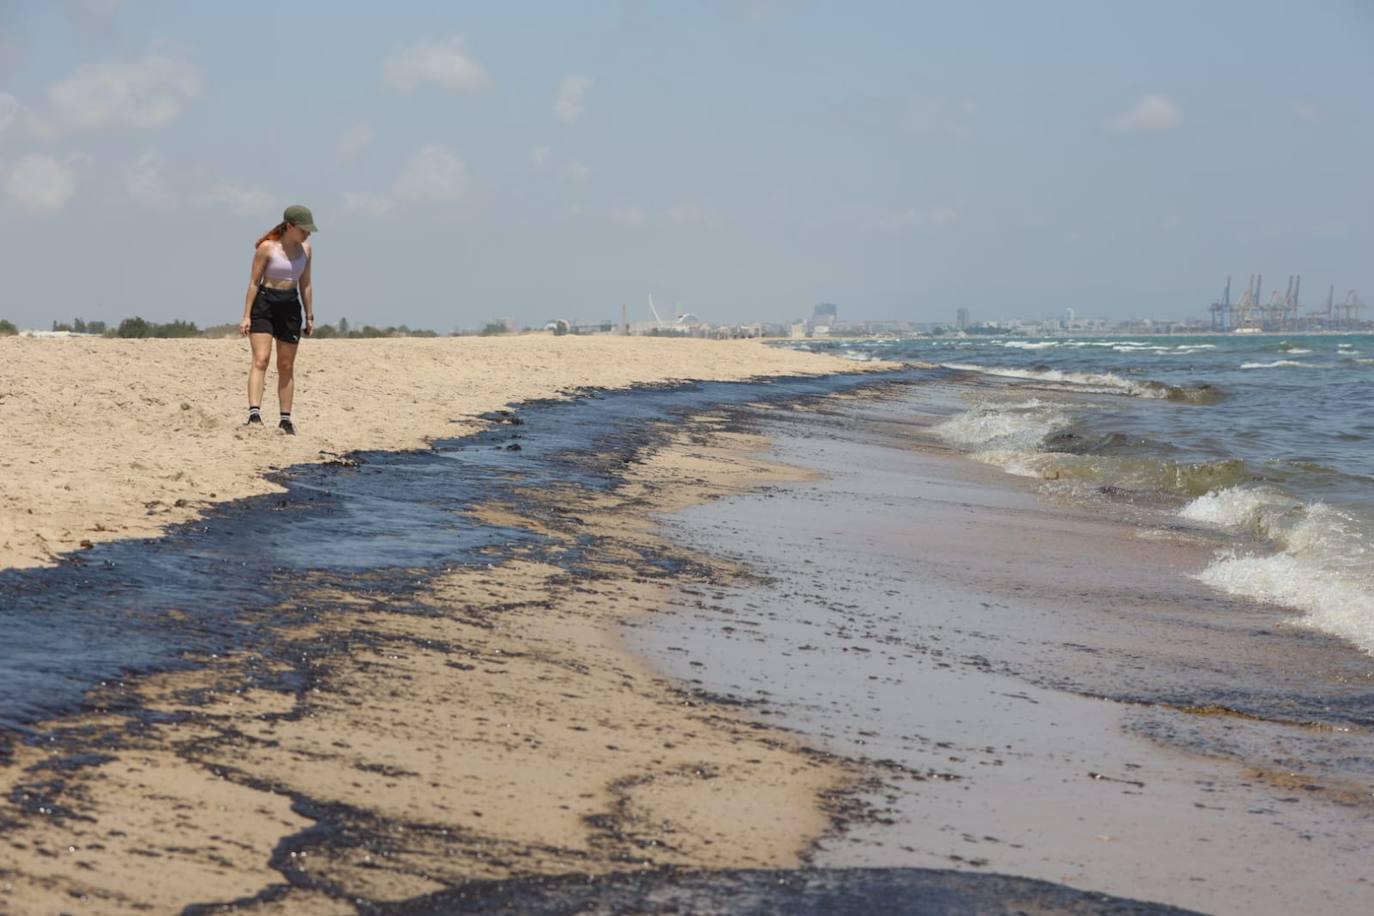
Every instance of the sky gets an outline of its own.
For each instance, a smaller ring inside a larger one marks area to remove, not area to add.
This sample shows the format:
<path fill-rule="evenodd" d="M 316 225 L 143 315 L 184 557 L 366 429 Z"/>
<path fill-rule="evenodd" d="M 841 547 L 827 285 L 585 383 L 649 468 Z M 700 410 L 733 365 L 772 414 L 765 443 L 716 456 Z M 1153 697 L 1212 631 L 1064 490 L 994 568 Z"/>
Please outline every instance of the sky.
<path fill-rule="evenodd" d="M 842 319 L 951 320 L 962 307 L 976 320 L 1059 315 L 1070 306 L 1082 317 L 1202 317 L 1230 274 L 1237 289 L 1262 272 L 1267 291 L 1302 273 L 1305 303 L 1318 307 L 1329 286 L 1374 293 L 1374 0 L 1155 2 L 819 2 L 804 0 L 698 0 L 694 2 L 466 2 L 218 4 L 145 0 L 0 0 L 0 318 L 40 329 L 59 319 L 236 322 L 241 313 L 255 239 L 296 202 L 316 215 L 314 296 L 317 320 L 458 330 L 503 317 L 534 325 L 554 318 L 648 320 L 648 301 L 713 322 L 790 321 L 833 301 Z"/>

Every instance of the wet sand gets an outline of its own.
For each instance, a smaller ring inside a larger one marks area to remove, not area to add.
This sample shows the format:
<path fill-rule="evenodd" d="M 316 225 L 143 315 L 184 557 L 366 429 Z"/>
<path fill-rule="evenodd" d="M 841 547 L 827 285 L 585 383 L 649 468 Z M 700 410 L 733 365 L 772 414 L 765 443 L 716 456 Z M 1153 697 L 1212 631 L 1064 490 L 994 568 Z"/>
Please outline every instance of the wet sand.
<path fill-rule="evenodd" d="M 276 366 L 269 368 L 263 410 L 268 426 L 244 429 L 248 347 L 246 340 L 130 340 L 0 338 L 0 569 L 53 564 L 61 554 L 108 541 L 155 535 L 220 503 L 257 494 L 282 492 L 267 472 L 304 462 L 332 461 L 352 451 L 417 449 L 438 438 L 459 435 L 483 427 L 482 415 L 514 403 L 561 396 L 576 388 L 613 388 L 683 379 L 716 380 L 860 370 L 854 361 L 767 346 L 761 342 L 535 335 L 518 337 L 304 341 L 296 361 L 294 419 L 300 435 L 288 438 L 277 433 Z"/>
<path fill-rule="evenodd" d="M 1108 509 L 1066 505 L 1035 494 L 1035 485 L 936 447 L 922 431 L 937 415 L 922 392 L 874 406 L 853 404 L 799 420 L 760 420 L 778 460 L 821 476 L 678 512 L 664 521 L 671 537 L 769 576 L 768 584 L 681 592 L 671 609 L 625 626 L 627 645 L 685 683 L 750 703 L 758 718 L 840 755 L 867 761 L 884 784 L 862 796 L 873 812 L 820 843 L 815 863 L 828 867 L 937 867 L 1032 877 L 1104 892 L 1221 913 L 1360 912 L 1374 893 L 1366 849 L 1374 830 L 1374 702 L 1368 658 L 1336 640 L 1284 625 L 1280 611 L 1217 595 L 1187 577 L 1206 566 L 1217 545 L 1196 532 L 1141 528 Z"/>

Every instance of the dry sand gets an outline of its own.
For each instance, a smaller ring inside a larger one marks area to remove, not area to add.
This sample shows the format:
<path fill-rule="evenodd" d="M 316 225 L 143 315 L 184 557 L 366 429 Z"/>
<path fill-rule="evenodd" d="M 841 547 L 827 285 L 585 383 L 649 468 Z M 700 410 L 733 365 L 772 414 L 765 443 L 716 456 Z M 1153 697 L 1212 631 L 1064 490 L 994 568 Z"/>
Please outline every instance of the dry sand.
<path fill-rule="evenodd" d="M 297 360 L 294 417 L 301 435 L 286 438 L 276 431 L 275 368 L 269 370 L 263 406 L 268 428 L 244 428 L 248 352 L 246 340 L 141 340 L 0 338 L 0 568 L 44 565 L 88 542 L 152 535 L 171 524 L 188 520 L 212 503 L 277 490 L 263 475 L 268 470 L 360 450 L 420 448 L 430 440 L 470 432 L 481 425 L 476 416 L 523 400 L 552 397 L 576 387 L 617 387 L 679 379 L 724 380 L 779 374 L 817 374 L 876 366 L 766 346 L 762 342 L 528 335 L 516 337 L 305 341 Z"/>
<path fill-rule="evenodd" d="M 652 513 L 797 473 L 766 463 L 748 450 L 762 443 L 719 431 L 702 418 L 610 494 L 549 493 L 525 507 L 486 506 L 489 516 L 581 544 L 581 578 L 531 559 L 443 574 L 422 594 L 419 607 L 395 607 L 384 594 L 307 589 L 296 599 L 320 610 L 310 625 L 283 632 L 269 657 L 244 651 L 205 660 L 195 670 L 132 678 L 91 694 L 92 711 L 35 726 L 43 742 L 0 742 L 0 913 L 174 911 L 193 904 L 236 901 L 253 912 L 354 912 L 353 900 L 401 900 L 474 879 L 546 874 L 594 874 L 673 865 L 700 867 L 797 866 L 831 826 L 856 772 L 733 709 L 656 677 L 623 651 L 618 627 L 659 606 L 683 578 L 723 581 L 743 573 L 661 541 Z M 13 349 L 32 365 L 19 374 L 6 362 L 4 413 L 40 415 L 34 393 L 64 373 L 43 363 L 44 353 L 94 360 L 68 372 L 73 413 L 52 415 L 40 460 L 69 480 L 97 480 L 119 465 L 158 461 L 158 474 L 133 475 L 124 489 L 90 487 L 113 537 L 167 523 L 177 514 L 131 517 L 180 470 L 214 463 L 194 481 L 220 498 L 265 489 L 260 470 L 356 448 L 412 446 L 456 430 L 447 420 L 578 385 L 855 368 L 852 363 L 773 351 L 754 344 L 537 338 L 494 341 L 392 341 L 311 346 L 302 402 L 310 404 L 322 375 L 331 394 L 296 440 L 237 428 L 238 398 L 222 375 L 239 366 L 243 351 L 227 343 L 22 342 Z M 6 491 L 5 517 L 44 494 L 44 475 L 6 440 L 5 461 L 21 467 L 25 488 Z M 373 385 L 376 368 L 402 355 L 415 370 Z M 74 485 L 63 510 L 88 524 L 93 511 Z M 679 558 L 688 572 L 670 578 L 644 556 Z M 155 395 L 159 361 L 188 367 Z M 122 386 L 113 380 L 142 347 L 150 355 Z M 85 407 L 75 377 L 107 390 Z M 284 669 L 303 677 L 305 686 L 287 690 L 272 679 Z M 164 402 L 136 412 L 113 407 L 147 397 Z"/>

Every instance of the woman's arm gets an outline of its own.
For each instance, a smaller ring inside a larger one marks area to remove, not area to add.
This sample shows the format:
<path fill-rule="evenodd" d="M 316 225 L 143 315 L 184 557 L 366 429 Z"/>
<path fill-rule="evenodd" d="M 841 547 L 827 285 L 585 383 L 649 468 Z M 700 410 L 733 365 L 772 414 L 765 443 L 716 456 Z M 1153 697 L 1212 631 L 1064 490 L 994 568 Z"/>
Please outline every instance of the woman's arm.
<path fill-rule="evenodd" d="M 270 243 L 265 241 L 256 249 L 252 263 L 249 286 L 247 290 L 243 314 L 239 327 L 240 333 L 247 336 L 251 326 L 251 311 L 270 252 Z"/>
<path fill-rule="evenodd" d="M 311 269 L 313 262 L 313 249 L 306 243 L 305 248 L 307 256 L 306 265 L 298 282 L 299 296 L 304 307 L 305 317 L 305 325 L 304 332 L 306 336 L 310 336 L 313 331 L 314 320 L 313 307 L 313 296 L 311 280 Z"/>

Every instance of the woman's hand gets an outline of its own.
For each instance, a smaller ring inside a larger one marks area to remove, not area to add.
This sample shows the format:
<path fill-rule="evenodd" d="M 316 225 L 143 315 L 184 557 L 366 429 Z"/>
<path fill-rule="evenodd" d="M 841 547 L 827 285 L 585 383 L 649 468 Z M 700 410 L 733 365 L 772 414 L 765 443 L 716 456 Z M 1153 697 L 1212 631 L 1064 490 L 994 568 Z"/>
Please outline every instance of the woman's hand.
<path fill-rule="evenodd" d="M 304 332 L 305 336 L 311 336 L 313 332 L 314 324 L 313 316 L 307 316 L 304 325 Z"/>
<path fill-rule="evenodd" d="M 238 327 L 240 334 L 246 336 L 250 333 L 251 325 L 251 320 L 248 316 L 241 320 Z"/>

